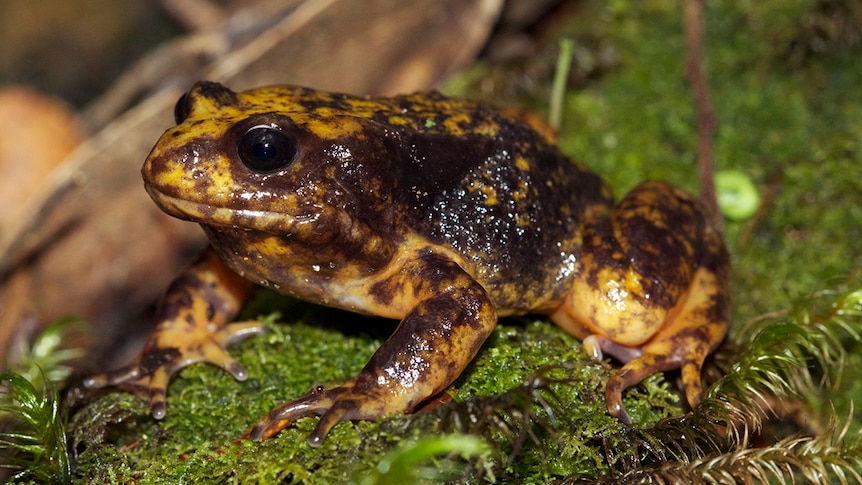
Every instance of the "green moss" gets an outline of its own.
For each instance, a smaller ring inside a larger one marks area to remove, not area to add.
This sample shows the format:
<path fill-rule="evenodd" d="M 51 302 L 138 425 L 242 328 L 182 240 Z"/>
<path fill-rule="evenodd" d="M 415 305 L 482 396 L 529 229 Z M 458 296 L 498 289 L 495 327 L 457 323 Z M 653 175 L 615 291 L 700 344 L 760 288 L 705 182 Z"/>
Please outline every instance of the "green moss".
<path fill-rule="evenodd" d="M 356 374 L 382 341 L 365 335 L 348 336 L 330 327 L 292 323 L 270 325 L 272 331 L 268 336 L 236 345 L 233 352 L 250 373 L 249 381 L 238 382 L 213 366 L 191 366 L 174 379 L 169 390 L 168 413 L 164 421 L 150 419 L 144 400 L 125 394 L 107 394 L 77 414 L 73 426 L 74 447 L 79 450 L 78 472 L 107 483 L 178 483 L 183 482 L 206 483 L 343 483 L 353 477 L 368 476 L 390 452 L 455 427 L 455 420 L 469 416 L 469 411 L 442 406 L 415 416 L 386 418 L 380 423 L 360 422 L 338 424 L 320 448 L 312 449 L 304 443 L 317 418 L 303 418 L 274 438 L 262 443 L 235 440 L 259 417 L 286 400 L 299 396 L 318 382 L 334 382 Z M 562 450 L 548 449 L 546 443 L 526 441 L 519 450 L 518 464 L 537 471 L 539 482 L 554 476 L 597 472 L 600 466 L 594 455 L 594 435 L 618 431 L 620 423 L 606 415 L 602 389 L 611 367 L 585 359 L 576 340 L 546 322 L 509 322 L 499 327 L 475 361 L 455 385 L 454 401 L 462 402 L 503 394 L 522 384 L 531 374 L 549 366 L 567 364 L 566 369 L 555 369 L 555 375 L 566 383 L 554 386 L 564 418 L 577 417 L 578 426 L 566 431 Z M 675 398 L 657 376 L 629 396 L 626 402 L 635 420 L 647 424 L 678 411 Z M 512 453 L 512 443 L 493 426 L 482 430 L 498 452 L 488 459 Z M 497 402 L 494 409 L 510 408 L 516 411 L 532 406 L 528 395 L 516 393 Z M 331 312 L 355 321 L 352 315 Z M 533 430 L 540 435 L 547 435 L 548 430 Z M 373 326 L 375 320 L 357 320 Z M 491 465 L 473 463 L 473 469 Z"/>

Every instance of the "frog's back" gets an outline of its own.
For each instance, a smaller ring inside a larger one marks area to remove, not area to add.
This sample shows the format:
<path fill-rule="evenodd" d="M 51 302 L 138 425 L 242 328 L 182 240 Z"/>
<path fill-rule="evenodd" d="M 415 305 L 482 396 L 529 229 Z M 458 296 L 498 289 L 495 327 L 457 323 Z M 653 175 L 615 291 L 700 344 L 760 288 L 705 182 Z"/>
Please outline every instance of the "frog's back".
<path fill-rule="evenodd" d="M 399 165 L 398 196 L 402 201 L 395 207 L 403 207 L 398 226 L 410 228 L 434 244 L 453 249 L 462 257 L 468 270 L 488 290 L 502 314 L 541 310 L 553 307 L 567 290 L 571 275 L 577 270 L 584 214 L 589 210 L 604 210 L 612 205 L 612 195 L 601 179 L 584 167 L 568 159 L 540 133 L 542 126 L 518 116 L 515 111 L 498 111 L 470 101 L 448 99 L 439 95 L 415 95 L 393 99 L 403 107 L 415 100 L 425 104 L 424 112 L 402 109 L 402 117 L 413 112 L 419 113 L 409 128 L 398 130 L 398 144 L 405 149 Z"/>

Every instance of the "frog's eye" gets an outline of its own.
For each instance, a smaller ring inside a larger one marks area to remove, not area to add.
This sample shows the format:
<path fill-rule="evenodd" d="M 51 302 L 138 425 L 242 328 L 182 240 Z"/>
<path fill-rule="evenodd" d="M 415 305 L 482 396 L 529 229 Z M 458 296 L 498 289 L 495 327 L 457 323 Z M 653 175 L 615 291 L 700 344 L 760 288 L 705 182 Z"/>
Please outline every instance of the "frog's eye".
<path fill-rule="evenodd" d="M 178 100 L 174 108 L 174 118 L 177 125 L 181 124 L 190 114 L 190 104 L 188 101 L 189 98 L 188 93 L 184 93 Z"/>
<path fill-rule="evenodd" d="M 293 161 L 297 152 L 295 144 L 282 132 L 267 126 L 258 126 L 251 129 L 244 134 L 238 144 L 238 154 L 243 163 L 249 168 L 257 172 L 271 172 L 285 167 Z"/>

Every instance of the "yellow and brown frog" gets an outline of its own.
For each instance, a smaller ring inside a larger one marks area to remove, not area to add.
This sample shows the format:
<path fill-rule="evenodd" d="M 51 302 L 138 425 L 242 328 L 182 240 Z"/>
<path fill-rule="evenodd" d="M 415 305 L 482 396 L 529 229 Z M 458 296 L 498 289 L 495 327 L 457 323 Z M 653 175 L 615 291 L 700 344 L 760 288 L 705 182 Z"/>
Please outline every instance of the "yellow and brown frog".
<path fill-rule="evenodd" d="M 402 321 L 356 377 L 339 386 L 318 390 L 282 405 L 261 419 L 248 434 L 253 439 L 266 439 L 304 415 L 321 416 L 308 442 L 318 445 L 336 423 L 409 411 L 450 385 L 474 357 L 502 315 L 543 314 L 584 342 L 585 349 L 599 359 L 606 353 L 626 363 L 606 384 L 608 412 L 629 423 L 621 391 L 656 372 L 680 369 L 688 403 L 695 405 L 702 399 L 701 366 L 724 337 L 728 326 L 728 255 L 699 201 L 667 183 L 652 181 L 638 185 L 615 208 L 611 192 L 598 176 L 564 156 L 552 143 L 549 130 L 536 117 L 432 93 L 383 98 L 355 97 L 290 86 L 272 86 L 236 93 L 216 83 L 200 82 L 181 98 L 176 107 L 177 126 L 168 130 L 155 145 L 142 170 L 147 192 L 166 213 L 202 224 L 212 247 L 170 286 L 157 316 L 159 324 L 137 360 L 128 367 L 86 380 L 87 387 L 128 384 L 146 389 L 156 419 L 166 414 L 166 388 L 173 373 L 194 362 L 212 362 L 242 381 L 248 374 L 225 350 L 231 342 L 264 330 L 257 322 L 233 322 L 254 283 L 309 302 Z"/>

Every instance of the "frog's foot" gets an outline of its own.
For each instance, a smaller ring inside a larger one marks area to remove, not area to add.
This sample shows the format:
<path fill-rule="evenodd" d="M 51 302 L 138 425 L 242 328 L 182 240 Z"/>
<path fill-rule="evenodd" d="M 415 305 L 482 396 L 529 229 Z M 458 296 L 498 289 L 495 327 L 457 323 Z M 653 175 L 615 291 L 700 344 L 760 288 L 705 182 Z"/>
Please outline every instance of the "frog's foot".
<path fill-rule="evenodd" d="M 687 400 L 693 407 L 702 400 L 703 392 L 701 381 L 701 372 L 703 356 L 698 355 L 690 356 L 688 360 L 681 360 L 680 356 L 672 355 L 666 357 L 653 353 L 644 354 L 641 348 L 627 346 L 614 342 L 609 338 L 596 335 L 591 335 L 583 340 L 583 346 L 588 355 L 600 360 L 607 354 L 624 363 L 630 364 L 623 367 L 608 381 L 606 389 L 606 397 L 609 413 L 627 424 L 631 424 L 631 419 L 623 406 L 621 394 L 627 388 L 640 382 L 651 374 L 666 370 L 681 369 L 683 385 Z"/>
<path fill-rule="evenodd" d="M 130 366 L 89 378 L 83 383 L 86 388 L 116 386 L 139 392 L 149 397 L 151 413 L 157 419 L 164 417 L 166 410 L 165 398 L 167 386 L 172 375 L 188 365 L 199 362 L 207 362 L 220 366 L 239 380 L 247 379 L 247 372 L 226 351 L 227 346 L 250 335 L 265 332 L 265 326 L 258 322 L 233 322 L 252 285 L 227 268 L 210 248 L 191 267 L 173 281 L 159 307 L 156 318 L 159 323 L 136 360 Z"/>
<path fill-rule="evenodd" d="M 645 351 L 642 355 L 629 362 L 608 380 L 605 391 L 608 413 L 626 424 L 632 424 L 632 420 L 626 410 L 622 400 L 622 392 L 629 387 L 637 384 L 655 373 L 682 368 L 683 372 L 683 385 L 689 402 L 693 407 L 700 402 L 703 393 L 700 372 L 703 360 L 688 360 L 681 362 L 677 355 L 664 355 Z"/>
<path fill-rule="evenodd" d="M 378 387 L 362 390 L 356 387 L 356 379 L 332 389 L 315 388 L 302 398 L 283 404 L 258 421 L 244 436 L 252 440 L 262 441 L 278 433 L 301 417 L 317 415 L 321 417 L 308 439 L 309 446 L 319 446 L 333 427 L 340 422 L 350 420 L 373 419 L 397 410 L 387 402 L 382 388 Z"/>
<path fill-rule="evenodd" d="M 238 380 L 242 381 L 248 378 L 247 372 L 226 350 L 227 346 L 251 335 L 263 333 L 267 330 L 264 325 L 255 321 L 237 322 L 221 326 L 210 333 L 196 335 L 187 328 L 176 329 L 177 324 L 158 331 L 152 336 L 136 361 L 125 367 L 88 378 L 82 384 L 87 388 L 93 389 L 111 386 L 117 386 L 145 395 L 149 398 L 151 412 L 154 418 L 159 419 L 164 418 L 166 411 L 166 390 L 171 377 L 183 368 L 194 363 L 203 362 L 214 364 L 222 368 Z"/>
<path fill-rule="evenodd" d="M 606 398 L 609 414 L 629 425 L 632 421 L 625 408 L 622 401 L 622 392 L 627 388 L 640 382 L 650 375 L 664 369 L 678 367 L 678 365 L 663 362 L 661 355 L 645 354 L 640 347 L 632 347 L 623 345 L 601 335 L 590 335 L 582 340 L 585 353 L 598 360 L 602 360 L 605 354 L 609 355 L 622 362 L 627 364 L 610 378 L 606 385 Z"/>

